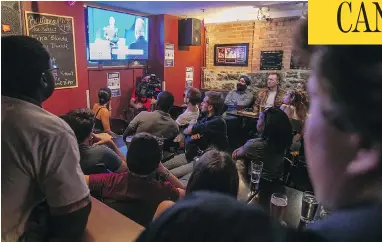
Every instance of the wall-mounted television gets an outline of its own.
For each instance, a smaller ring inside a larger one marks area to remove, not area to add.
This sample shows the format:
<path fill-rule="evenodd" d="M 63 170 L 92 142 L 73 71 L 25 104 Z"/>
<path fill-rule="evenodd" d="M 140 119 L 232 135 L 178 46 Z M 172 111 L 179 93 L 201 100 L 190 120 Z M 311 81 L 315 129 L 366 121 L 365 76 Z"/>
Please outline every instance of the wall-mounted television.
<path fill-rule="evenodd" d="M 141 16 L 97 8 L 88 6 L 86 9 L 87 25 L 87 53 L 89 61 L 122 60 L 147 60 L 149 48 L 148 47 L 148 18 Z"/>

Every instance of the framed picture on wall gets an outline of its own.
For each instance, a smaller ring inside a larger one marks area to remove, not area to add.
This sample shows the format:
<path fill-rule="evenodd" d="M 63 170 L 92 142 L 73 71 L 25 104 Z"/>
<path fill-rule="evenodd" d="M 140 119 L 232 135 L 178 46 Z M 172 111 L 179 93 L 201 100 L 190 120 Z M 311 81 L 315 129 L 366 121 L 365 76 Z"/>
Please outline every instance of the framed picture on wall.
<path fill-rule="evenodd" d="M 236 43 L 234 44 L 216 44 L 214 47 L 214 65 L 217 66 L 248 66 L 248 62 L 249 44 L 247 43 Z"/>

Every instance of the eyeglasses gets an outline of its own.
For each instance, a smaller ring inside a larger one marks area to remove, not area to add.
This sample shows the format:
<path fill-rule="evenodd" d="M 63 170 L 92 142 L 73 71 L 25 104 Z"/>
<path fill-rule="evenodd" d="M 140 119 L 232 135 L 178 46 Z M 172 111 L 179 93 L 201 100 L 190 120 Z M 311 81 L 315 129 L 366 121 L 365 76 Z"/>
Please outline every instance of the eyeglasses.
<path fill-rule="evenodd" d="M 58 76 L 58 72 L 59 68 L 58 67 L 55 67 L 47 69 L 47 71 L 51 72 L 51 73 L 55 80 L 57 80 Z"/>

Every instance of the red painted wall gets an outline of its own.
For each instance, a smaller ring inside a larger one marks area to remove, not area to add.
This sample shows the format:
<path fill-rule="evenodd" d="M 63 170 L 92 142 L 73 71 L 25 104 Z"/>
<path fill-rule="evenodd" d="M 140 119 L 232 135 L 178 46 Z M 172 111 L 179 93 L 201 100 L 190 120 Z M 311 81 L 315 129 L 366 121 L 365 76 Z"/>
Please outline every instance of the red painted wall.
<path fill-rule="evenodd" d="M 185 85 L 186 67 L 194 67 L 194 76 L 193 87 L 200 88 L 201 78 L 202 52 L 202 46 L 192 46 L 188 47 L 184 50 L 179 50 L 178 45 L 178 23 L 179 17 L 176 16 L 164 15 L 164 43 L 174 44 L 175 54 L 174 67 L 168 67 L 164 68 L 164 79 L 166 82 L 166 90 L 172 92 L 175 98 L 175 102 L 183 102 L 183 94 L 185 89 Z"/>
<path fill-rule="evenodd" d="M 182 102 L 185 85 L 185 68 L 189 66 L 194 66 L 194 87 L 200 88 L 201 78 L 201 70 L 203 55 L 202 50 L 203 46 L 191 46 L 186 50 L 178 50 L 178 17 L 167 15 L 157 15 L 150 17 L 149 63 L 149 72 L 154 73 L 163 80 L 166 80 L 166 89 L 174 94 L 176 102 Z M 39 12 L 73 17 L 75 26 L 76 59 L 77 67 L 78 87 L 76 88 L 55 90 L 52 96 L 43 104 L 44 108 L 53 113 L 58 115 L 63 114 L 74 108 L 86 107 L 86 90 L 89 89 L 91 100 L 91 106 L 96 102 L 98 90 L 106 85 L 106 78 L 104 78 L 107 72 L 112 71 L 112 69 L 92 70 L 87 68 L 84 6 L 84 2 L 76 2 L 74 6 L 69 6 L 66 2 L 52 1 L 38 1 Z M 119 98 L 115 98 L 112 103 L 113 110 L 112 117 L 121 117 L 126 106 L 131 92 L 130 90 L 135 84 L 136 79 L 143 74 L 143 70 L 136 69 L 133 74 L 127 74 L 121 77 L 121 88 L 125 93 Z M 175 62 L 174 67 L 164 68 L 164 43 L 170 43 L 175 45 Z M 31 11 L 31 1 L 27 2 L 22 2 L 24 10 Z M 130 69 L 123 69 L 128 73 L 134 72 Z M 202 36 L 202 42 L 204 42 L 204 37 Z"/>
<path fill-rule="evenodd" d="M 67 2 L 51 1 L 38 1 L 39 12 L 73 17 L 74 21 L 75 29 L 76 58 L 77 68 L 78 87 L 76 88 L 55 90 L 52 96 L 47 101 L 43 103 L 43 107 L 49 111 L 57 115 L 63 114 L 69 111 L 69 110 L 81 107 L 86 107 L 86 91 L 88 88 L 88 77 L 86 57 L 86 44 L 85 27 L 84 8 L 82 2 L 78 2 L 73 6 L 68 6 Z M 22 2 L 24 10 L 31 11 L 31 1 L 26 2 Z"/>
<path fill-rule="evenodd" d="M 112 118 L 124 118 L 124 109 L 128 108 L 128 104 L 130 100 L 131 94 L 137 80 L 141 78 L 144 73 L 144 69 L 137 69 L 116 68 L 105 70 L 96 70 L 98 69 L 89 70 L 89 81 L 90 99 L 90 103 L 91 109 L 94 104 L 98 102 L 98 90 L 107 86 L 107 72 L 120 72 L 120 80 L 121 96 L 112 98 L 111 106 L 112 108 Z"/>

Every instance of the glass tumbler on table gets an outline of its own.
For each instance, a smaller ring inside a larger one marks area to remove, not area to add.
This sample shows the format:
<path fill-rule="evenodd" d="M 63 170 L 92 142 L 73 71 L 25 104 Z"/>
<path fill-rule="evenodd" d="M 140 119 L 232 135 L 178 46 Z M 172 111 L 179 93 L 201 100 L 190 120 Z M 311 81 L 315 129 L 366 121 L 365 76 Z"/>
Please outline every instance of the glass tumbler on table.
<path fill-rule="evenodd" d="M 270 212 L 272 216 L 276 218 L 280 221 L 282 225 L 286 226 L 286 224 L 283 220 L 283 216 L 285 212 L 286 208 L 288 204 L 288 200 L 286 195 L 285 194 L 277 193 L 273 193 L 271 197 L 270 206 Z"/>
<path fill-rule="evenodd" d="M 251 161 L 250 172 L 251 172 L 250 175 L 250 195 L 256 194 L 259 190 L 259 184 L 263 167 L 263 162 L 259 161 Z"/>
<path fill-rule="evenodd" d="M 312 223 L 314 220 L 319 204 L 316 198 L 312 192 L 304 192 L 303 194 L 302 203 L 300 220 L 306 223 Z"/>

